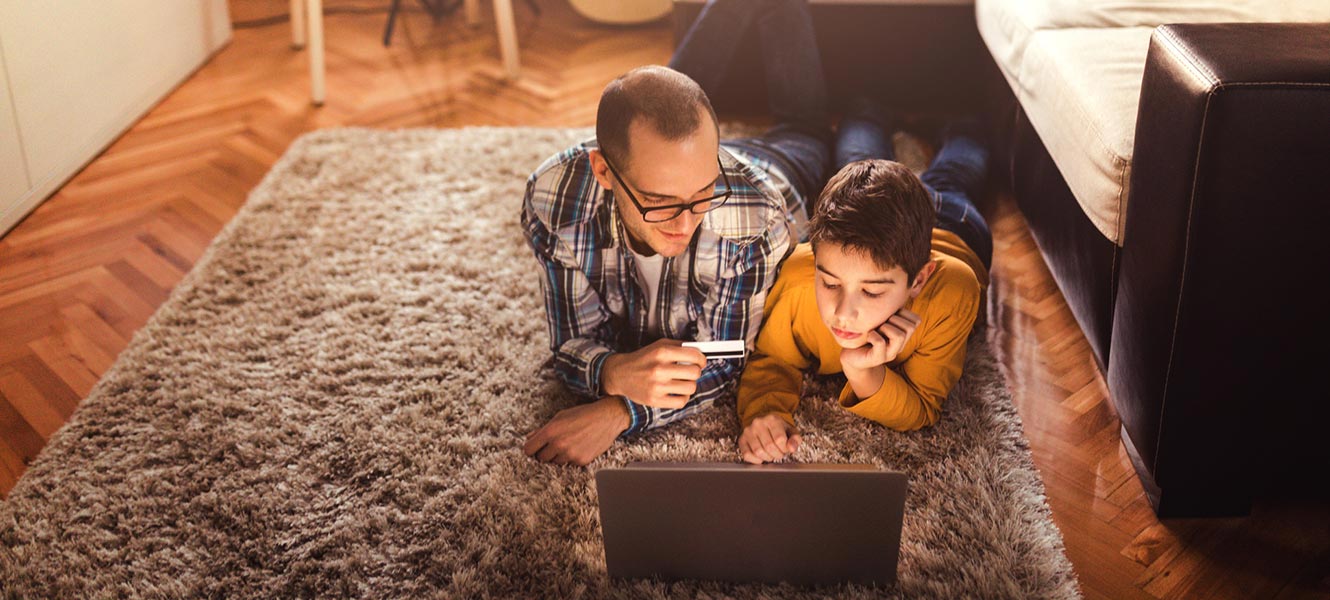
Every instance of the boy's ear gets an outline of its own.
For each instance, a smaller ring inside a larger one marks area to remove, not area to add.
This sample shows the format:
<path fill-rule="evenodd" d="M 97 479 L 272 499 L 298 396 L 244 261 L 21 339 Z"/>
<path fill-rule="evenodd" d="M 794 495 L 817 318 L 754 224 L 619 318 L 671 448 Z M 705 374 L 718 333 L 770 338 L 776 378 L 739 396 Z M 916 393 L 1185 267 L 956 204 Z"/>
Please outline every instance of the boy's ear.
<path fill-rule="evenodd" d="M 601 187 L 606 190 L 612 190 L 611 175 L 608 164 L 600 150 L 594 149 L 587 152 L 589 157 L 593 174 L 596 180 Z"/>
<path fill-rule="evenodd" d="M 922 267 L 916 276 L 914 282 L 911 287 L 909 293 L 912 298 L 918 295 L 928 280 L 935 271 L 937 267 L 937 261 L 929 261 Z"/>

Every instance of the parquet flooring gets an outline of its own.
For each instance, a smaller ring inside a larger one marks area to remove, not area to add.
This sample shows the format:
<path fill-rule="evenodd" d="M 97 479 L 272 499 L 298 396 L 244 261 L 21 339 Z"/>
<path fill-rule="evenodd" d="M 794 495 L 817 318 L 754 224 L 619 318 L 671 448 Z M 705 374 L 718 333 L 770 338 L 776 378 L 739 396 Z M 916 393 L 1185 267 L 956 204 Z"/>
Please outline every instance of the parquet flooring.
<path fill-rule="evenodd" d="M 236 31 L 232 42 L 25 220 L 0 240 L 0 494 L 7 493 L 46 440 L 64 423 L 135 332 L 165 298 L 292 140 L 303 132 L 330 126 L 400 127 L 486 125 L 591 126 L 600 89 L 610 78 L 638 64 L 666 62 L 673 44 L 668 25 L 610 28 L 587 24 L 560 1 L 544 0 L 540 17 L 516 2 L 523 77 L 514 83 L 503 79 L 491 20 L 475 30 L 463 25 L 460 13 L 437 23 L 418 11 L 404 13 L 390 49 L 381 47 L 383 14 L 337 14 L 326 17 L 329 101 L 320 109 L 309 105 L 306 55 L 290 49 L 289 27 L 285 23 Z M 1157 521 L 1151 512 L 1118 438 L 1118 424 L 1088 348 L 1011 199 L 1002 197 L 990 210 L 996 245 L 989 333 L 1001 354 L 1048 497 L 1085 595 L 1090 598 L 1330 598 L 1330 521 L 1325 507 L 1290 501 L 1265 501 L 1246 519 Z M 285 12 L 284 0 L 231 0 L 233 19 L 244 20 Z M 328 0 L 326 6 L 375 6 L 381 3 Z"/>

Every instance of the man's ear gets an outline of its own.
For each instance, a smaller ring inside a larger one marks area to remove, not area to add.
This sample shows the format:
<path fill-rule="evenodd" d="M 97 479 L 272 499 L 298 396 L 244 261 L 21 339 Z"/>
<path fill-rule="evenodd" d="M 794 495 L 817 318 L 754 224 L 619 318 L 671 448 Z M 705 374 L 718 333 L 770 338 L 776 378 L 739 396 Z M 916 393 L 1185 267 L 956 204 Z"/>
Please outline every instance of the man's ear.
<path fill-rule="evenodd" d="M 608 163 L 599 149 L 594 149 L 587 152 L 589 157 L 593 174 L 596 180 L 601 187 L 606 190 L 612 190 L 612 176 L 609 170 Z"/>
<path fill-rule="evenodd" d="M 912 298 L 918 295 L 931 276 L 935 271 L 937 267 L 937 261 L 929 261 L 922 267 L 916 276 L 913 284 L 910 289 L 910 295 Z"/>

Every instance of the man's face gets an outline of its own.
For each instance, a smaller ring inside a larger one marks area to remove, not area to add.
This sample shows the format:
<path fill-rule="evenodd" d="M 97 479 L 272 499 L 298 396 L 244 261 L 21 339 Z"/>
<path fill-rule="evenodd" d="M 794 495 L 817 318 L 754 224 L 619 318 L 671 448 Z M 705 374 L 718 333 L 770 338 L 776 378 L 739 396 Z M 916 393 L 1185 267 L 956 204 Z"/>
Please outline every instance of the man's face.
<path fill-rule="evenodd" d="M 884 323 L 922 289 L 926 274 L 918 279 L 918 285 L 913 285 L 904 269 L 896 266 L 885 271 L 875 263 L 868 254 L 833 243 L 819 243 L 815 251 L 816 278 L 816 298 L 821 318 L 843 349 L 857 348 L 867 343 L 867 334 Z"/>
<path fill-rule="evenodd" d="M 601 185 L 614 192 L 617 208 L 628 232 L 633 249 L 644 255 L 658 254 L 668 257 L 678 256 L 686 250 L 704 216 L 685 211 L 675 218 L 665 222 L 647 222 L 622 187 L 626 185 L 644 208 L 682 204 L 712 196 L 720 174 L 718 163 L 718 138 L 709 114 L 705 114 L 702 123 L 693 134 L 681 140 L 670 141 L 663 138 L 650 126 L 638 119 L 629 129 L 630 153 L 626 164 L 613 164 L 622 180 L 622 184 L 615 180 L 601 157 L 593 158 L 593 168 Z"/>

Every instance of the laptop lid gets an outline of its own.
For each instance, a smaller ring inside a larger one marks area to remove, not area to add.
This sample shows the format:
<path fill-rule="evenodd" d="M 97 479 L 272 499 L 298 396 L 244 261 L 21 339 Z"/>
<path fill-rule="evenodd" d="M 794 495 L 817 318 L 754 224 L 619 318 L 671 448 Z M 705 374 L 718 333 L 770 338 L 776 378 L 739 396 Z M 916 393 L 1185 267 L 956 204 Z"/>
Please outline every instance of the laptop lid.
<path fill-rule="evenodd" d="M 882 470 L 870 465 L 832 464 L 782 464 L 680 463 L 638 462 L 622 468 L 606 468 L 595 473 L 608 572 L 611 577 L 715 580 L 807 584 L 848 582 L 892 584 L 895 580 L 907 482 L 903 473 Z"/>

